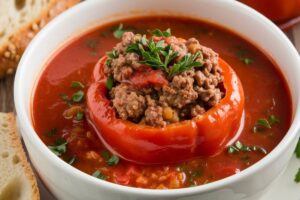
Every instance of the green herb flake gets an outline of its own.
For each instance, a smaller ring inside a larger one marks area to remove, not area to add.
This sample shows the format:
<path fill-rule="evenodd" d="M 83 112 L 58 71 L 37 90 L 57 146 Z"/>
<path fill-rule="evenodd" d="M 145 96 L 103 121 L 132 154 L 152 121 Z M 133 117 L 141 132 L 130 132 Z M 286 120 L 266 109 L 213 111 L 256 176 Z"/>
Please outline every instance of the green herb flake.
<path fill-rule="evenodd" d="M 115 49 L 109 52 L 106 52 L 106 54 L 109 58 L 114 59 L 119 57 L 117 56 L 119 56 L 117 51 Z"/>
<path fill-rule="evenodd" d="M 101 153 L 102 158 L 106 161 L 110 158 L 110 154 L 109 151 L 105 150 L 104 149 Z"/>
<path fill-rule="evenodd" d="M 173 76 L 179 73 L 183 72 L 187 70 L 189 70 L 194 67 L 202 67 L 204 63 L 197 61 L 197 59 L 201 53 L 199 50 L 196 54 L 191 54 L 189 53 L 182 58 L 181 61 L 173 65 L 173 66 L 170 71 L 169 75 L 172 76 Z"/>
<path fill-rule="evenodd" d="M 120 160 L 118 156 L 116 155 L 112 155 L 108 152 L 110 151 L 104 150 L 101 152 L 102 159 L 103 158 L 109 166 L 113 166 L 118 164 Z"/>
<path fill-rule="evenodd" d="M 119 157 L 115 155 L 113 155 L 106 161 L 108 165 L 113 166 L 118 164 L 119 162 Z"/>
<path fill-rule="evenodd" d="M 57 128 L 54 128 L 50 130 L 45 133 L 44 135 L 48 137 L 51 137 L 57 134 Z"/>
<path fill-rule="evenodd" d="M 300 183 L 300 169 L 299 167 L 298 171 L 295 176 L 294 180 L 296 183 Z"/>
<path fill-rule="evenodd" d="M 299 158 L 300 158 L 300 138 L 299 138 L 295 151 L 296 157 Z"/>
<path fill-rule="evenodd" d="M 69 97 L 65 94 L 64 95 L 63 93 L 59 95 L 62 100 L 65 101 L 69 101 Z"/>
<path fill-rule="evenodd" d="M 109 90 L 111 90 L 113 86 L 114 82 L 113 78 L 111 76 L 107 78 L 106 83 L 106 88 Z"/>
<path fill-rule="evenodd" d="M 271 126 L 268 120 L 266 119 L 261 118 L 263 119 L 258 119 L 256 123 L 256 125 L 258 125 L 266 128 L 271 129 Z"/>
<path fill-rule="evenodd" d="M 239 152 L 259 152 L 263 154 L 267 154 L 267 150 L 262 147 L 258 146 L 249 146 L 244 144 L 239 141 L 237 141 L 232 145 L 228 146 L 227 149 L 228 154 L 233 154 Z"/>
<path fill-rule="evenodd" d="M 71 88 L 79 88 L 83 89 L 85 87 L 81 82 L 77 81 L 72 81 L 71 84 Z"/>
<path fill-rule="evenodd" d="M 101 171 L 97 170 L 92 174 L 92 176 L 102 180 L 106 180 L 107 178 Z"/>
<path fill-rule="evenodd" d="M 151 34 L 156 36 L 159 37 L 170 37 L 171 35 L 171 29 L 169 28 L 165 31 L 161 31 L 160 29 L 156 29 L 150 32 Z"/>
<path fill-rule="evenodd" d="M 81 90 L 77 92 L 72 95 L 72 101 L 77 103 L 81 102 L 84 98 L 84 92 Z"/>
<path fill-rule="evenodd" d="M 127 31 L 123 29 L 123 24 L 119 24 L 119 26 L 114 30 L 113 34 L 115 38 L 120 39 L 121 39 L 123 35 L 123 34 Z"/>
<path fill-rule="evenodd" d="M 97 48 L 98 44 L 97 40 L 93 39 L 90 39 L 85 42 L 86 46 L 92 50 L 95 50 Z"/>
<path fill-rule="evenodd" d="M 75 117 L 77 121 L 79 121 L 83 120 L 84 116 L 84 113 L 82 112 L 77 112 L 76 115 L 76 117 Z"/>
<path fill-rule="evenodd" d="M 77 158 L 76 155 L 73 155 L 72 157 L 68 159 L 67 163 L 71 165 L 73 165 L 75 162 Z"/>
<path fill-rule="evenodd" d="M 272 125 L 280 123 L 280 119 L 278 118 L 274 115 L 270 115 L 268 120 L 270 125 L 272 126 Z"/>
<path fill-rule="evenodd" d="M 52 146 L 48 146 L 48 147 L 55 155 L 60 156 L 64 153 L 66 152 L 67 148 L 67 143 L 68 145 L 67 141 L 62 139 L 63 140 L 60 140 L 56 141 L 56 144 Z"/>
<path fill-rule="evenodd" d="M 243 63 L 247 65 L 249 65 L 253 63 L 255 61 L 253 59 L 246 57 L 242 59 Z"/>

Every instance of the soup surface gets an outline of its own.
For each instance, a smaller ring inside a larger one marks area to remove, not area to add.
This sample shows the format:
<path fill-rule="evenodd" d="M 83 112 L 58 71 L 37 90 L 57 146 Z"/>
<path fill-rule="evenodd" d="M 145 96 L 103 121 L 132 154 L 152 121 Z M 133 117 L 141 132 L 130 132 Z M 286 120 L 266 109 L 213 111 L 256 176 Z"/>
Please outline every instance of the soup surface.
<path fill-rule="evenodd" d="M 290 94 L 284 79 L 271 60 L 251 44 L 237 35 L 215 25 L 193 19 L 166 17 L 147 17 L 130 19 L 101 26 L 71 41 L 58 51 L 47 63 L 37 83 L 33 98 L 32 109 L 33 124 L 42 141 L 57 155 L 66 162 L 84 172 L 104 180 L 123 185 L 135 187 L 160 189 L 189 187 L 209 183 L 240 172 L 253 164 L 262 158 L 274 148 L 284 136 L 289 127 L 291 119 L 291 103 Z M 226 60 L 236 72 L 242 83 L 245 95 L 245 117 L 244 126 L 239 138 L 219 155 L 210 157 L 200 157 L 177 163 L 162 165 L 140 165 L 131 163 L 111 154 L 103 145 L 94 130 L 89 124 L 85 116 L 85 93 L 91 82 L 91 78 L 94 67 L 98 60 L 115 46 L 121 39 L 114 37 L 124 30 L 145 34 L 157 28 L 164 30 L 170 28 L 175 36 L 185 38 L 195 37 L 201 44 L 213 49 L 222 59 Z"/>

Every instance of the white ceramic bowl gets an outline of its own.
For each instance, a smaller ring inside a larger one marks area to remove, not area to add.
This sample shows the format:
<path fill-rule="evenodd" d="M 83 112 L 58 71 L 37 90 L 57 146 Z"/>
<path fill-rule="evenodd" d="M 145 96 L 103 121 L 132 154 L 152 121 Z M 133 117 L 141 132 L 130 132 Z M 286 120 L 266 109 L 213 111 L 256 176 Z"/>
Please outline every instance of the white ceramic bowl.
<path fill-rule="evenodd" d="M 186 199 L 217 200 L 256 199 L 285 168 L 293 153 L 297 140 L 300 118 L 299 96 L 300 86 L 300 63 L 298 54 L 284 34 L 272 23 L 257 12 L 235 1 L 217 0 L 190 0 L 186 1 L 178 0 L 132 0 L 128 1 L 122 0 L 88 0 L 73 8 L 58 17 L 48 25 L 37 35 L 24 54 L 19 65 L 15 81 L 14 95 L 19 127 L 34 166 L 42 179 L 53 194 L 59 199 L 68 200 L 104 199 L 108 200 L 119 199 Z M 287 134 L 277 147 L 268 155 L 257 163 L 240 173 L 222 180 L 198 187 L 169 190 L 156 190 L 132 188 L 118 185 L 97 179 L 82 172 L 65 163 L 48 150 L 33 129 L 31 117 L 31 104 L 34 87 L 37 78 L 50 56 L 64 43 L 74 36 L 96 25 L 132 16 L 155 15 L 153 14 L 168 15 L 178 15 L 189 16 L 202 19 L 216 23 L 232 30 L 255 44 L 278 64 L 288 82 L 291 91 L 293 102 L 293 122 Z"/>

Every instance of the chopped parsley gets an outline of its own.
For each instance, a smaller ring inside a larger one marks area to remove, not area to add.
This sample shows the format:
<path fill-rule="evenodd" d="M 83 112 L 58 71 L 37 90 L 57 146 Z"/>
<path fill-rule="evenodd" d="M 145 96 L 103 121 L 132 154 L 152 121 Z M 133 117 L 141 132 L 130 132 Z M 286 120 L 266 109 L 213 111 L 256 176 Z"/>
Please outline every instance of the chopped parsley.
<path fill-rule="evenodd" d="M 174 64 L 169 73 L 171 75 L 169 76 L 174 76 L 174 75 L 182 72 L 185 71 L 189 70 L 194 67 L 202 67 L 204 63 L 196 61 L 199 56 L 202 53 L 199 51 L 195 54 L 191 54 L 189 53 L 184 56 L 179 63 Z"/>
<path fill-rule="evenodd" d="M 270 125 L 272 126 L 272 125 L 280 123 L 280 119 L 273 115 L 270 115 L 268 120 Z"/>
<path fill-rule="evenodd" d="M 268 120 L 266 119 L 258 119 L 256 123 L 256 125 L 261 126 L 266 128 L 271 129 L 271 126 Z"/>
<path fill-rule="evenodd" d="M 113 155 L 106 161 L 108 165 L 113 166 L 118 164 L 119 162 L 119 157 L 115 155 Z"/>
<path fill-rule="evenodd" d="M 66 103 L 70 108 L 72 105 L 72 100 L 70 100 L 70 99 L 67 95 L 62 93 L 62 94 L 59 95 L 61 99 L 65 102 L 66 102 Z"/>
<path fill-rule="evenodd" d="M 85 43 L 87 47 L 93 50 L 95 50 L 97 48 L 98 42 L 94 39 L 90 39 L 85 42 Z"/>
<path fill-rule="evenodd" d="M 253 59 L 246 57 L 244 58 L 242 58 L 243 63 L 247 65 L 249 65 L 253 63 L 255 61 Z"/>
<path fill-rule="evenodd" d="M 147 39 L 145 35 L 135 42 L 131 44 L 127 47 L 126 52 L 130 52 L 135 53 L 141 56 L 142 58 L 141 64 L 145 64 L 155 69 L 160 69 L 166 72 L 171 76 L 173 76 L 177 74 L 190 69 L 193 67 L 202 67 L 204 64 L 197 59 L 201 55 L 200 51 L 195 54 L 188 54 L 183 57 L 178 63 L 173 62 L 179 53 L 172 49 L 170 45 L 165 44 L 165 40 L 155 41 L 154 42 L 153 38 Z M 151 32 L 157 35 L 166 35 L 170 36 L 172 31 L 161 31 L 157 29 Z"/>
<path fill-rule="evenodd" d="M 109 76 L 106 81 L 106 88 L 109 90 L 111 90 L 114 84 L 114 81 L 112 77 L 110 76 Z"/>
<path fill-rule="evenodd" d="M 51 146 L 48 146 L 48 147 L 55 155 L 60 156 L 64 153 L 66 152 L 67 148 L 67 146 L 68 142 L 66 140 L 62 139 L 57 141 L 56 141 L 55 145 Z"/>
<path fill-rule="evenodd" d="M 299 158 L 300 158 L 300 139 L 299 137 L 298 141 L 295 151 L 296 157 Z M 300 181 L 300 168 L 299 168 L 297 173 L 296 173 L 294 181 L 297 183 L 299 183 Z"/>
<path fill-rule="evenodd" d="M 114 30 L 113 34 L 115 38 L 120 39 L 121 39 L 123 35 L 123 34 L 127 31 L 123 29 L 123 24 L 119 24 L 119 26 Z"/>
<path fill-rule="evenodd" d="M 270 115 L 268 119 L 264 118 L 258 119 L 252 130 L 254 133 L 262 131 L 265 129 L 271 129 L 273 125 L 280 123 L 280 119 L 278 118 L 274 115 Z"/>
<path fill-rule="evenodd" d="M 294 180 L 296 183 L 300 183 L 300 169 L 299 167 L 298 171 L 295 176 Z"/>
<path fill-rule="evenodd" d="M 240 141 L 236 141 L 233 145 L 228 146 L 227 151 L 229 154 L 233 154 L 239 152 L 259 152 L 265 154 L 267 154 L 266 148 L 265 150 L 263 147 L 255 146 L 248 146 L 244 144 L 243 145 Z"/>
<path fill-rule="evenodd" d="M 195 180 L 196 179 L 202 176 L 203 174 L 203 172 L 198 170 L 196 171 L 191 172 L 189 180 L 190 184 L 190 187 L 197 186 L 197 184 Z"/>
<path fill-rule="evenodd" d="M 97 170 L 92 174 L 92 176 L 102 180 L 106 180 L 107 178 L 101 171 Z"/>
<path fill-rule="evenodd" d="M 44 135 L 48 137 L 51 137 L 57 134 L 57 128 L 54 128 L 50 130 L 45 133 Z"/>
<path fill-rule="evenodd" d="M 113 166 L 118 164 L 120 160 L 118 156 L 114 155 L 112 155 L 106 150 L 102 151 L 101 154 L 102 157 L 106 162 L 109 166 Z"/>
<path fill-rule="evenodd" d="M 108 58 L 106 62 L 106 65 L 109 66 L 111 65 L 113 59 L 119 58 L 117 57 L 119 56 L 117 51 L 115 49 L 110 52 L 105 53 L 107 54 Z"/>
<path fill-rule="evenodd" d="M 75 162 L 77 158 L 74 154 L 73 156 L 69 158 L 66 162 L 71 165 L 73 165 Z"/>
<path fill-rule="evenodd" d="M 300 138 L 299 138 L 295 151 L 296 157 L 299 158 L 300 158 Z"/>
<path fill-rule="evenodd" d="M 118 52 L 114 49 L 110 52 L 108 52 L 106 53 L 108 57 L 113 59 L 118 58 Z"/>
<path fill-rule="evenodd" d="M 237 46 L 238 50 L 236 54 L 237 56 L 244 64 L 249 65 L 253 63 L 254 63 L 254 59 L 251 58 L 247 55 L 248 53 L 249 52 L 241 47 L 238 47 Z"/>
<path fill-rule="evenodd" d="M 82 112 L 77 112 L 75 117 L 77 121 L 79 121 L 83 120 L 84 117 L 84 113 Z"/>
<path fill-rule="evenodd" d="M 170 37 L 171 35 L 171 29 L 169 28 L 165 31 L 161 31 L 160 29 L 156 29 L 150 32 L 151 34 L 159 37 Z"/>
<path fill-rule="evenodd" d="M 84 92 L 81 90 L 77 92 L 72 95 L 72 101 L 78 103 L 82 101 L 84 97 Z"/>
<path fill-rule="evenodd" d="M 71 84 L 72 89 L 73 88 L 77 88 L 84 89 L 85 86 L 80 82 L 78 81 L 72 81 Z"/>
<path fill-rule="evenodd" d="M 105 150 L 101 152 L 101 155 L 104 160 L 108 160 L 110 157 L 110 153 L 106 150 Z"/>

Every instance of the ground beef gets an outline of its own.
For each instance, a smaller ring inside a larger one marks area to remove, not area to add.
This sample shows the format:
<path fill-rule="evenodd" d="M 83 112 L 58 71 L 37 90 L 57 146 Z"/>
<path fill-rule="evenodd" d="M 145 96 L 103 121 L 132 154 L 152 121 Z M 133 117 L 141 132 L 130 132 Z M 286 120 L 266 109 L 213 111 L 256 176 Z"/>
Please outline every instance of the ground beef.
<path fill-rule="evenodd" d="M 146 96 L 147 102 L 147 106 L 148 106 L 146 110 L 145 111 L 145 122 L 147 125 L 154 126 L 161 126 L 161 127 L 166 125 L 167 124 L 163 117 L 163 108 L 160 106 L 159 106 L 157 102 L 148 95 Z"/>
<path fill-rule="evenodd" d="M 160 102 L 165 105 L 169 105 L 176 108 L 182 108 L 186 105 L 193 102 L 194 101 L 198 98 L 198 93 L 193 89 L 194 80 L 193 75 L 194 77 L 194 70 L 190 70 L 187 72 L 185 72 L 179 75 L 174 76 L 171 83 L 167 85 L 162 88 L 162 94 L 160 97 Z"/>
<path fill-rule="evenodd" d="M 131 89 L 127 84 L 122 83 L 112 89 L 110 94 L 113 99 L 112 100 L 113 105 L 117 112 L 120 118 L 125 120 L 130 119 L 136 122 L 137 121 L 141 118 L 144 113 L 146 106 L 145 97 L 141 95 L 136 91 Z"/>
<path fill-rule="evenodd" d="M 167 84 L 161 85 L 151 85 L 142 88 L 132 85 L 131 80 L 136 70 L 139 71 L 145 66 L 142 55 L 135 52 L 126 52 L 128 46 L 141 40 L 142 35 L 135 35 L 131 32 L 125 32 L 121 41 L 113 48 L 117 53 L 117 57 L 111 59 L 111 62 L 105 65 L 105 74 L 114 78 L 114 86 L 109 93 L 109 97 L 115 110 L 119 118 L 137 123 L 143 123 L 150 126 L 163 127 L 168 124 L 196 117 L 202 115 L 209 109 L 219 103 L 224 96 L 224 91 L 220 87 L 223 81 L 222 71 L 218 65 L 218 54 L 211 49 L 201 45 L 197 39 L 193 38 L 186 40 L 172 36 L 164 38 L 156 37 L 153 40 L 164 40 L 165 46 L 169 45 L 173 51 L 177 52 L 177 55 L 173 62 L 168 63 L 170 68 L 189 54 L 195 54 L 200 51 L 200 55 L 195 60 L 203 64 L 202 67 L 195 67 L 172 76 L 168 76 L 167 72 L 163 71 L 165 77 L 167 77 Z"/>

